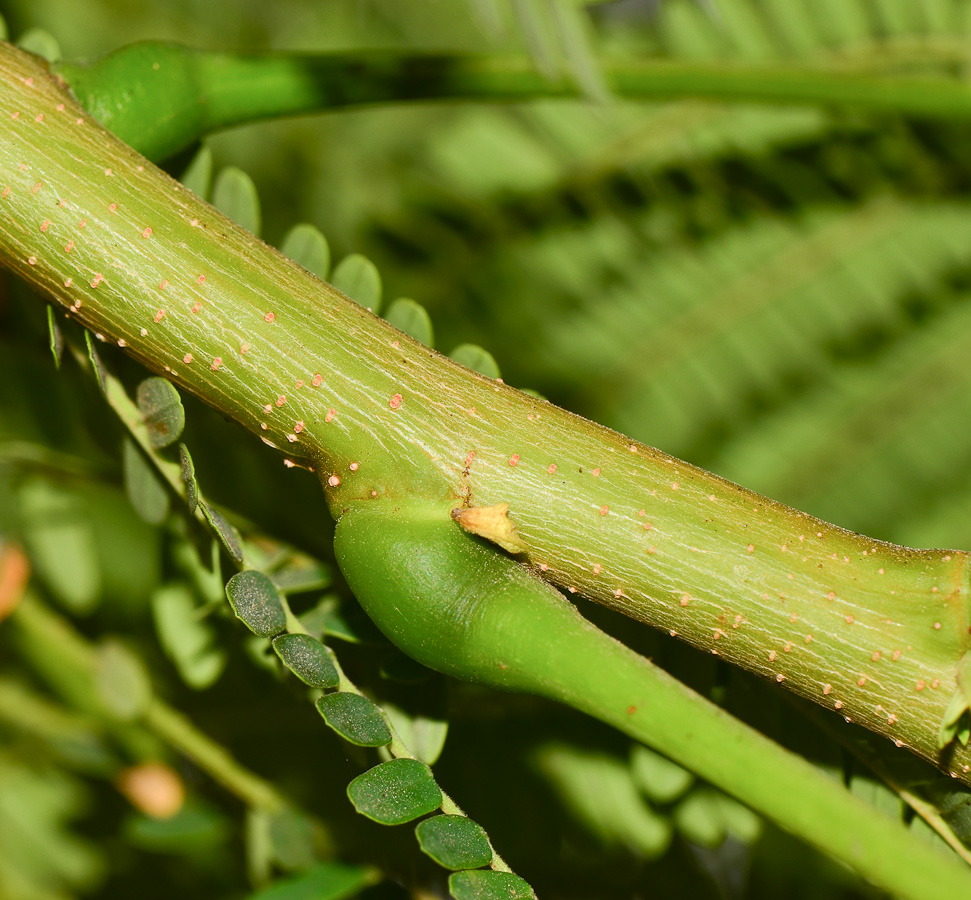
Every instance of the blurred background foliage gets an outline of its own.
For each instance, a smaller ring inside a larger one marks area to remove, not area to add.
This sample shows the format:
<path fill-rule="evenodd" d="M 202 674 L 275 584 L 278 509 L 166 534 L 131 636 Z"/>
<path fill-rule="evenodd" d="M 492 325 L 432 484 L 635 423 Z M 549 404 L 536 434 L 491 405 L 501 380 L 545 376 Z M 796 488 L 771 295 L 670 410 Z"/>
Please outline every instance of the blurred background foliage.
<path fill-rule="evenodd" d="M 311 222 L 326 234 L 334 260 L 361 252 L 377 264 L 387 297 L 413 297 L 428 311 L 440 349 L 478 343 L 496 358 L 505 380 L 786 503 L 875 537 L 918 546 L 971 547 L 971 368 L 971 123 L 823 108 L 682 100 L 632 104 L 611 99 L 597 60 L 622 55 L 716 62 L 799 62 L 822 68 L 966 78 L 971 57 L 971 3 L 961 0 L 466 0 L 275 1 L 1 0 L 11 37 L 48 56 L 91 58 L 138 39 L 169 39 L 206 49 L 316 51 L 373 47 L 528 53 L 549 77 L 571 79 L 587 100 L 510 106 L 454 103 L 347 111 L 238 129 L 209 139 L 194 168 L 197 190 L 212 192 L 207 167 L 247 172 L 260 195 L 263 238 L 276 245 L 295 222 Z M 343 792 L 370 757 L 329 734 L 293 680 L 285 681 L 258 639 L 245 640 L 222 606 L 222 582 L 180 511 L 138 516 L 124 493 L 120 425 L 71 360 L 54 370 L 41 307 L 7 278 L 0 299 L 0 535 L 8 538 L 0 598 L 11 592 L 14 541 L 28 553 L 32 598 L 71 617 L 71 634 L 117 665 L 145 672 L 155 691 L 303 809 L 290 820 L 248 808 L 152 731 L 118 713 L 118 700 L 81 691 L 51 624 L 0 626 L 0 899 L 20 900 L 79 897 L 444 897 L 445 875 L 419 854 L 409 831 L 382 829 L 354 815 Z M 297 609 L 330 635 L 344 665 L 434 758 L 448 730 L 435 774 L 541 897 L 867 897 L 867 886 L 650 752 L 549 703 L 483 691 L 410 669 L 363 622 L 329 562 L 330 523 L 315 483 L 188 398 L 186 433 L 203 486 L 269 559 L 315 572 L 294 590 Z M 590 614 L 702 691 L 842 778 L 863 796 L 927 830 L 894 791 L 856 760 L 885 753 L 827 717 L 814 715 L 717 662 L 591 609 Z M 126 787 L 131 771 L 160 763 L 186 799 L 160 815 Z M 937 785 L 934 773 L 893 756 L 893 784 Z M 140 376 L 120 355 L 105 356 L 132 386 Z M 167 165 L 177 176 L 186 170 L 188 155 Z"/>

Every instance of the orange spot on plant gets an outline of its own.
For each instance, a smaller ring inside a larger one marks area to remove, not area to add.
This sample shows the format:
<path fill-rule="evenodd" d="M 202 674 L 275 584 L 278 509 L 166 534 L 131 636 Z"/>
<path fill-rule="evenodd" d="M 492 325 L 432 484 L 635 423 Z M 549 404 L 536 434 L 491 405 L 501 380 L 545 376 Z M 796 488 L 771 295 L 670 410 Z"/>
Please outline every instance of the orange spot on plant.
<path fill-rule="evenodd" d="M 183 358 L 183 362 L 186 364 L 190 364 L 192 361 L 193 357 L 191 353 L 187 353 Z"/>
<path fill-rule="evenodd" d="M 325 416 L 325 422 L 330 423 L 336 416 L 336 411 L 334 408 L 330 408 Z"/>
<path fill-rule="evenodd" d="M 50 219 L 45 219 L 41 225 L 39 230 L 43 233 L 46 232 L 50 224 Z"/>
<path fill-rule="evenodd" d="M 601 469 L 598 467 L 593 469 L 592 473 L 593 477 L 599 477 L 601 473 Z"/>
<path fill-rule="evenodd" d="M 35 183 L 31 191 L 34 195 L 35 194 L 40 190 L 42 186 L 42 182 L 38 181 L 40 182 Z"/>
<path fill-rule="evenodd" d="M 513 454 L 508 461 L 509 465 L 513 467 L 517 466 L 520 460 L 520 454 Z"/>
<path fill-rule="evenodd" d="M 96 273 L 91 283 L 91 288 L 97 288 L 101 284 L 105 277 L 100 273 Z"/>
<path fill-rule="evenodd" d="M 323 381 L 323 376 L 319 373 L 315 373 L 312 378 L 311 382 L 314 387 L 318 387 Z"/>
<path fill-rule="evenodd" d="M 73 241 L 69 241 L 64 248 L 67 253 L 72 252 L 75 247 L 75 243 Z"/>
<path fill-rule="evenodd" d="M 168 279 L 164 279 L 160 282 L 159 287 L 159 289 L 163 290 L 167 288 L 170 283 Z"/>
<path fill-rule="evenodd" d="M 196 301 L 191 308 L 191 312 L 195 314 L 201 310 L 202 306 L 201 302 Z"/>
<path fill-rule="evenodd" d="M 201 274 L 197 277 L 196 282 L 198 284 L 203 284 L 206 280 L 206 276 Z"/>
<path fill-rule="evenodd" d="M 282 407 L 286 402 L 286 395 L 280 395 L 275 402 L 277 407 Z"/>
<path fill-rule="evenodd" d="M 391 409 L 398 409 L 402 402 L 402 396 L 400 393 L 396 393 L 390 398 L 389 405 Z"/>
<path fill-rule="evenodd" d="M 298 434 L 303 431 L 305 427 L 305 423 L 301 420 L 296 422 L 294 426 L 294 432 Z"/>
<path fill-rule="evenodd" d="M 601 516 L 605 516 L 607 515 L 609 511 L 609 507 L 605 503 L 599 510 L 599 512 Z"/>
<path fill-rule="evenodd" d="M 157 324 L 164 318 L 165 314 L 165 310 L 160 308 L 156 312 L 153 318 L 153 322 Z"/>
<path fill-rule="evenodd" d="M 550 464 L 550 465 L 547 470 L 549 474 L 553 474 L 556 472 L 557 468 L 556 464 Z"/>
<path fill-rule="evenodd" d="M 328 478 L 328 483 L 332 488 L 337 486 L 342 482 L 338 475 L 334 474 Z"/>
<path fill-rule="evenodd" d="M 30 569 L 28 558 L 22 549 L 14 544 L 6 544 L 0 551 L 0 621 L 13 612 L 20 602 L 29 581 Z"/>
<path fill-rule="evenodd" d="M 275 313 L 271 312 L 267 312 L 264 316 L 264 320 L 268 323 L 272 323 L 276 318 Z"/>
<path fill-rule="evenodd" d="M 141 234 L 142 238 L 149 238 L 153 232 L 151 227 L 146 227 Z"/>
<path fill-rule="evenodd" d="M 217 357 L 213 359 L 211 366 L 211 370 L 216 370 L 220 368 L 222 364 L 222 357 Z"/>

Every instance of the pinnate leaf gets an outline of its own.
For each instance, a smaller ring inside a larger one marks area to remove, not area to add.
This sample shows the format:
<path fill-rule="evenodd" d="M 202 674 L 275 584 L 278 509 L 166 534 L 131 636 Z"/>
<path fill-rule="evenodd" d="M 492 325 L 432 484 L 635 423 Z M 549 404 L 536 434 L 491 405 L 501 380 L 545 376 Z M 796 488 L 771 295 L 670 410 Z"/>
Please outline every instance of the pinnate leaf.
<path fill-rule="evenodd" d="M 24 536 L 33 567 L 61 603 L 73 613 L 83 613 L 92 610 L 99 600 L 103 581 L 92 524 L 81 497 L 70 491 L 37 477 L 26 481 L 21 487 L 18 498 L 25 528 Z"/>
<path fill-rule="evenodd" d="M 471 344 L 462 344 L 453 349 L 449 356 L 456 362 L 488 378 L 496 379 L 500 377 L 500 369 L 495 359 L 490 353 L 480 346 Z"/>
<path fill-rule="evenodd" d="M 124 485 L 129 501 L 136 512 L 145 522 L 154 525 L 159 525 L 166 519 L 170 506 L 169 494 L 155 471 L 132 440 L 127 438 L 123 441 L 122 456 Z"/>
<path fill-rule="evenodd" d="M 535 897 L 531 887 L 524 879 L 510 873 L 481 870 L 455 872 L 449 879 L 449 890 L 454 900 L 530 900 Z"/>
<path fill-rule="evenodd" d="M 108 640 L 100 647 L 97 654 L 95 668 L 95 684 L 99 699 L 106 710 L 120 720 L 133 720 L 145 711 L 151 701 L 152 692 L 149 678 L 139 658 L 130 650 L 118 641 Z"/>
<path fill-rule="evenodd" d="M 191 687 L 198 689 L 207 688 L 217 680 L 226 665 L 226 653 L 215 643 L 215 633 L 208 621 L 200 616 L 200 608 L 195 602 L 191 591 L 184 584 L 171 584 L 159 588 L 152 596 L 152 610 L 155 627 L 160 644 L 175 665 L 183 681 Z"/>
<path fill-rule="evenodd" d="M 229 166 L 222 170 L 217 177 L 213 190 L 212 203 L 219 211 L 253 234 L 259 236 L 261 229 L 261 214 L 258 193 L 250 176 L 238 168 Z"/>
<path fill-rule="evenodd" d="M 64 341 L 63 334 L 56 319 L 56 314 L 53 306 L 47 305 L 47 317 L 49 337 L 49 345 L 56 367 L 59 368 L 62 360 L 64 345 Z"/>
<path fill-rule="evenodd" d="M 474 821 L 464 816 L 441 815 L 422 821 L 416 828 L 416 835 L 422 850 L 443 867 L 455 870 L 477 868 L 488 865 L 492 861 L 493 852 L 484 829 Z"/>
<path fill-rule="evenodd" d="M 286 615 L 280 595 L 270 578 L 262 572 L 255 570 L 246 570 L 235 574 L 226 584 L 226 594 L 235 614 L 255 634 L 261 637 L 273 637 L 286 629 Z"/>
<path fill-rule="evenodd" d="M 391 742 L 392 736 L 388 726 L 376 705 L 367 698 L 355 693 L 341 692 L 326 695 L 316 700 L 316 708 L 329 726 L 347 741 L 358 746 L 375 747 L 384 746 Z"/>
<path fill-rule="evenodd" d="M 318 640 L 307 634 L 284 634 L 274 638 L 272 645 L 274 650 L 287 669 L 307 685 L 321 689 L 335 688 L 339 682 L 339 676 L 327 649 Z"/>
<path fill-rule="evenodd" d="M 240 564 L 243 560 L 243 552 L 239 536 L 236 530 L 219 511 L 205 503 L 200 503 L 199 507 L 207 522 L 230 556 Z M 186 470 L 183 466 L 183 476 Z"/>
<path fill-rule="evenodd" d="M 692 774 L 663 756 L 641 745 L 635 745 L 631 754 L 631 770 L 636 784 L 650 799 L 658 803 L 669 803 L 677 799 L 689 788 L 693 781 Z"/>
<path fill-rule="evenodd" d="M 385 314 L 386 321 L 393 326 L 428 347 L 433 346 L 433 327 L 428 313 L 425 308 L 412 299 L 406 298 L 399 298 L 392 303 Z"/>
<path fill-rule="evenodd" d="M 367 868 L 331 861 L 326 861 L 296 876 L 280 880 L 269 886 L 249 895 L 248 900 L 342 900 L 356 896 L 359 891 L 375 880 L 373 875 Z"/>
<path fill-rule="evenodd" d="M 330 249 L 325 236 L 314 226 L 306 223 L 302 223 L 293 227 L 286 235 L 281 244 L 280 249 L 283 254 L 322 280 L 326 280 L 330 271 Z"/>
<path fill-rule="evenodd" d="M 180 437 L 185 425 L 185 414 L 178 391 L 172 383 L 162 377 L 150 377 L 142 381 L 138 386 L 136 393 L 136 402 L 147 430 L 149 441 L 152 447 L 159 449 L 169 446 Z"/>
<path fill-rule="evenodd" d="M 349 798 L 358 812 L 382 824 L 393 825 L 405 823 L 432 812 L 442 804 L 442 794 L 428 766 L 416 760 L 406 759 L 392 759 L 373 768 L 352 780 L 347 789 Z"/>
<path fill-rule="evenodd" d="M 213 156 L 211 148 L 207 145 L 203 144 L 182 173 L 180 180 L 185 187 L 204 200 L 209 199 L 213 173 Z"/>
<path fill-rule="evenodd" d="M 362 306 L 377 314 L 381 308 L 382 288 L 380 275 L 374 263 L 365 256 L 358 254 L 351 254 L 343 259 L 336 267 L 331 278 L 332 285 Z"/>

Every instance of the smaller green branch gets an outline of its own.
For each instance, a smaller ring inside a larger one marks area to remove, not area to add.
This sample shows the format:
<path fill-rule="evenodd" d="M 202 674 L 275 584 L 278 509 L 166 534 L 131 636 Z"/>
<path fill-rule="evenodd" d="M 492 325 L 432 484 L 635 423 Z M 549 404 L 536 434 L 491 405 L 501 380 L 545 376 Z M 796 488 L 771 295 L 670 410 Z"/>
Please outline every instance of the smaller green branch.
<path fill-rule="evenodd" d="M 234 760 L 226 750 L 162 700 L 153 697 L 139 721 L 151 732 L 187 756 L 203 771 L 250 806 L 271 812 L 293 805 L 269 783 Z M 28 593 L 11 616 L 9 622 L 31 646 L 42 648 L 48 659 L 56 659 L 62 667 L 73 671 L 78 679 L 86 681 L 91 678 L 96 662 L 96 652 L 93 646 L 64 619 L 51 611 L 35 596 Z"/>
<path fill-rule="evenodd" d="M 316 55 L 282 54 L 245 55 L 197 51 L 174 44 L 146 42 L 126 46 L 91 64 L 64 63 L 55 68 L 81 102 L 105 127 L 150 158 L 160 160 L 188 146 L 208 132 L 259 120 L 354 106 L 436 100 L 521 101 L 553 97 L 577 98 L 577 87 L 569 80 L 550 81 L 527 58 L 360 51 Z M 875 74 L 867 68 L 885 68 L 889 61 L 883 56 L 853 68 L 843 58 L 814 65 L 687 62 L 658 59 L 605 59 L 600 62 L 607 86 L 618 99 L 647 101 L 692 97 L 717 101 L 832 106 L 924 117 L 971 118 L 971 91 L 963 81 L 939 75 L 894 77 Z"/>
<path fill-rule="evenodd" d="M 183 753 L 214 779 L 246 802 L 251 807 L 274 813 L 287 806 L 293 806 L 272 785 L 237 762 L 227 750 L 199 730 L 184 716 L 167 704 L 155 699 L 144 713 L 143 722 L 152 731 L 169 744 Z"/>

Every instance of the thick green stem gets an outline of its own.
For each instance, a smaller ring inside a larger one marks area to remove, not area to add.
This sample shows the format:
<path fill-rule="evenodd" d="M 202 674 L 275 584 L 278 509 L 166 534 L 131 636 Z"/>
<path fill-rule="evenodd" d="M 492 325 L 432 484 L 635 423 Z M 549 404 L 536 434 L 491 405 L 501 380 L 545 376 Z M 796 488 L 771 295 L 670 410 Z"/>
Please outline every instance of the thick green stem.
<path fill-rule="evenodd" d="M 968 706 L 958 675 L 969 646 L 968 554 L 957 551 L 917 551 L 877 542 L 818 521 L 468 370 L 409 339 L 240 229 L 101 129 L 31 57 L 7 48 L 0 58 L 0 260 L 90 329 L 233 417 L 298 464 L 316 469 L 334 511 L 355 502 L 409 496 L 481 507 L 508 503 L 525 564 L 561 588 L 593 598 L 769 678 L 911 748 L 970 782 L 971 750 L 951 743 L 942 753 L 938 740 L 941 723 Z"/>
<path fill-rule="evenodd" d="M 547 97 L 577 97 L 577 88 L 570 80 L 551 82 L 526 58 L 363 51 L 319 55 L 279 54 L 245 55 L 199 51 L 158 41 L 128 45 L 91 65 L 61 64 L 56 71 L 69 82 L 84 106 L 110 130 L 151 158 L 160 158 L 181 149 L 211 130 L 276 116 L 379 103 L 425 100 L 521 101 Z M 943 77 L 889 77 L 843 68 L 802 65 L 687 62 L 603 59 L 604 79 L 618 98 L 655 101 L 687 96 L 711 100 L 821 105 L 921 116 L 965 119 L 971 116 L 971 92 L 963 82 Z"/>
<path fill-rule="evenodd" d="M 850 794 L 843 785 L 733 717 L 587 622 L 558 594 L 510 560 L 463 535 L 439 505 L 398 500 L 393 503 L 359 503 L 346 509 L 338 522 L 335 545 L 338 562 L 369 615 L 392 640 L 422 663 L 465 679 L 553 698 L 580 709 L 669 756 L 822 850 L 847 863 L 872 882 L 900 897 L 929 899 L 971 891 L 971 872 L 955 859 L 948 859 L 902 825 Z"/>

